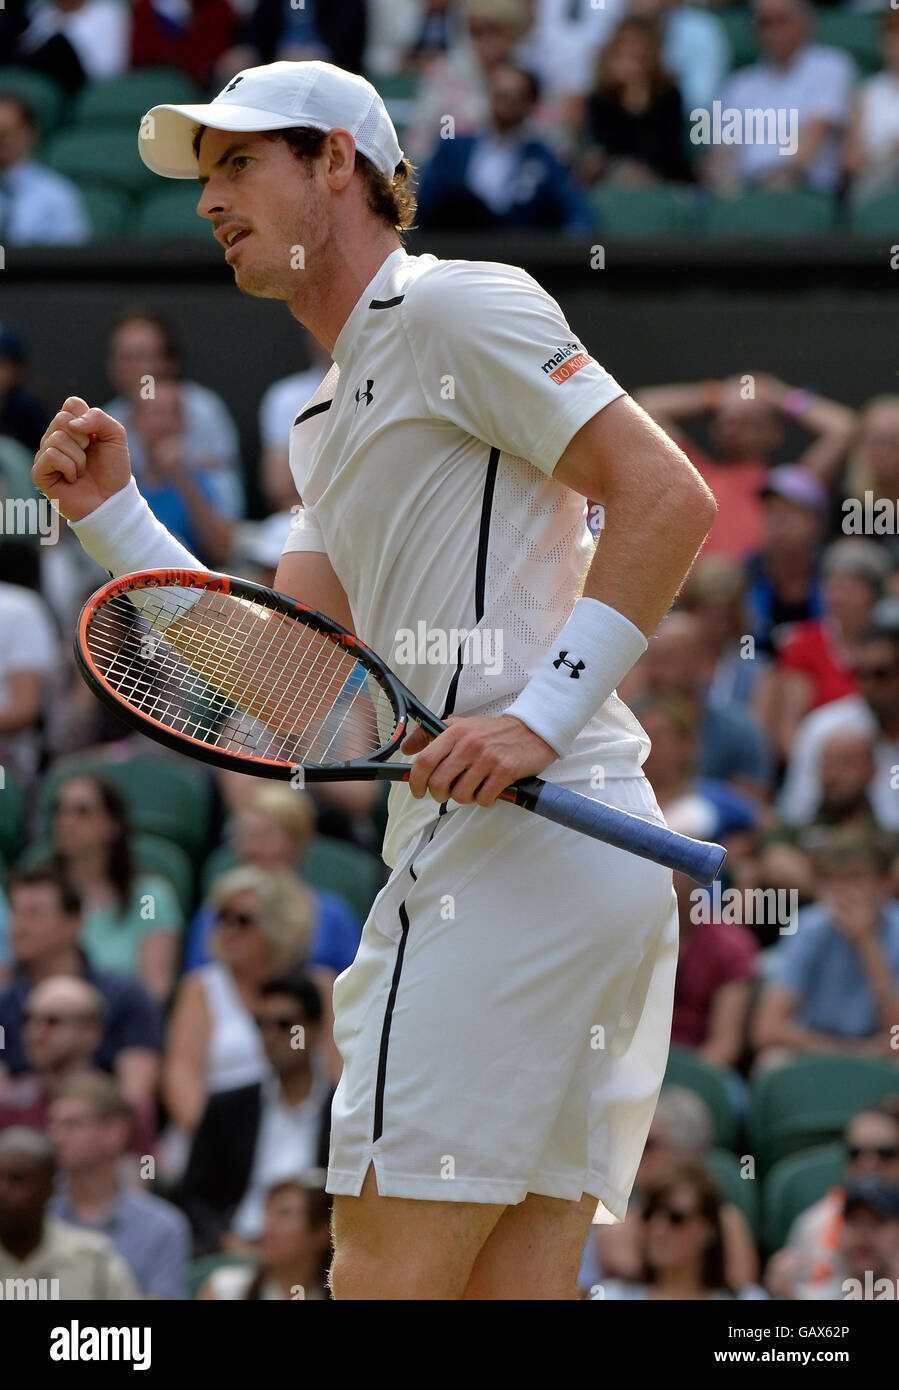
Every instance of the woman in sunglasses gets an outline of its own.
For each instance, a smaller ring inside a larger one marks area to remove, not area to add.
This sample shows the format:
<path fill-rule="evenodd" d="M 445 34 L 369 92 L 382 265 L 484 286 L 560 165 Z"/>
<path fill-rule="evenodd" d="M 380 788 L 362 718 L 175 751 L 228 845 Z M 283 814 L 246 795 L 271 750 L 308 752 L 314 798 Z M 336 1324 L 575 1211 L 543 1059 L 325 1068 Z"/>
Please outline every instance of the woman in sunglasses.
<path fill-rule="evenodd" d="M 139 978 L 158 1003 L 165 1004 L 172 991 L 183 917 L 176 893 L 167 878 L 136 869 L 126 800 L 116 785 L 96 776 L 76 775 L 60 783 L 53 809 L 51 832 L 56 859 L 68 880 L 77 888 L 83 904 L 80 943 L 95 970 Z"/>
<path fill-rule="evenodd" d="M 718 1187 L 700 1163 L 690 1160 L 674 1163 L 645 1187 L 641 1224 L 642 1269 L 637 1283 L 611 1279 L 596 1287 L 591 1296 L 595 1300 L 674 1300 L 763 1299 L 768 1296 L 757 1285 L 748 1284 L 736 1289 L 729 1286 L 725 1271 L 724 1240 L 721 1215 L 723 1203 Z"/>
<path fill-rule="evenodd" d="M 313 912 L 308 892 L 293 873 L 243 866 L 225 873 L 213 883 L 210 898 L 215 919 L 211 945 L 212 961 L 184 975 L 177 991 L 170 1020 L 163 1070 L 163 1099 L 176 1126 L 188 1137 L 195 1131 L 210 1093 L 257 1083 L 267 1074 L 267 1061 L 254 1016 L 261 986 L 269 979 L 306 961 Z M 329 1001 L 333 974 L 324 979 L 316 966 L 312 972 Z M 323 1019 L 325 1037 L 331 1036 L 330 1016 Z"/>

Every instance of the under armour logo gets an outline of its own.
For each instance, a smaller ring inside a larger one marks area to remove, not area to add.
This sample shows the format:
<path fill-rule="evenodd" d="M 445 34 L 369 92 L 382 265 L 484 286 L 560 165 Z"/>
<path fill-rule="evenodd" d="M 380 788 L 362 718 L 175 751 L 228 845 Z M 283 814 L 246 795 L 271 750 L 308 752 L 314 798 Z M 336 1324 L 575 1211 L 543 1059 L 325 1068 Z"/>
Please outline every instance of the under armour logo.
<path fill-rule="evenodd" d="M 232 91 L 243 79 L 244 81 L 243 75 L 238 75 L 224 90 L 225 93 Z"/>
<path fill-rule="evenodd" d="M 568 666 L 571 679 L 578 679 L 580 671 L 585 670 L 585 663 L 580 660 L 573 662 L 568 660 L 568 651 L 560 651 L 558 658 L 553 661 L 554 668 L 558 669 L 563 665 Z"/>
<path fill-rule="evenodd" d="M 374 384 L 373 379 L 367 379 L 364 390 L 360 385 L 355 394 L 356 410 L 362 401 L 367 405 L 373 401 L 373 394 L 372 389 Z"/>

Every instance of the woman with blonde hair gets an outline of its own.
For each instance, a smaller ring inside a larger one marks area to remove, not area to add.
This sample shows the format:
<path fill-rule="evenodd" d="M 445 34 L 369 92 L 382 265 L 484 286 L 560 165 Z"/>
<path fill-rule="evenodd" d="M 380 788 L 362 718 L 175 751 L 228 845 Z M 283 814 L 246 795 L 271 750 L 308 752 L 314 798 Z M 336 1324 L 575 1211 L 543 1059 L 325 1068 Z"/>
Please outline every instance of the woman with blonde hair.
<path fill-rule="evenodd" d="M 211 961 L 184 976 L 176 994 L 169 1027 L 163 1070 L 163 1100 L 178 1130 L 189 1136 L 196 1128 L 211 1093 L 259 1082 L 269 1069 L 254 1017 L 261 986 L 269 979 L 306 961 L 312 922 L 311 896 L 296 875 L 289 870 L 243 865 L 218 877 L 209 895 L 214 914 Z M 340 1073 L 332 1039 L 330 999 L 335 972 L 312 966 L 310 972 L 323 991 L 323 1035 L 329 1040 L 328 1057 Z"/>

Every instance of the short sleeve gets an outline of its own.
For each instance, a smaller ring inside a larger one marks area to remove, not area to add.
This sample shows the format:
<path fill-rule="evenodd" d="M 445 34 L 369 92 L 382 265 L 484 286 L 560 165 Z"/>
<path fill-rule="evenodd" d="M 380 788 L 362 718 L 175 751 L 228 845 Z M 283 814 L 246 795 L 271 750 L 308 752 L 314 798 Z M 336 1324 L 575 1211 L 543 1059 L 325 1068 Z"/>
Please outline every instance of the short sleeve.
<path fill-rule="evenodd" d="M 425 272 L 406 293 L 401 315 L 422 392 L 431 415 L 448 420 L 485 443 L 511 455 L 524 457 L 549 476 L 575 433 L 602 408 L 625 392 L 595 360 L 570 328 L 557 302 L 524 270 L 499 264 L 449 261 Z"/>
<path fill-rule="evenodd" d="M 326 547 L 319 523 L 310 508 L 297 506 L 294 510 L 294 518 L 281 554 L 302 551 L 310 551 L 326 553 Z"/>

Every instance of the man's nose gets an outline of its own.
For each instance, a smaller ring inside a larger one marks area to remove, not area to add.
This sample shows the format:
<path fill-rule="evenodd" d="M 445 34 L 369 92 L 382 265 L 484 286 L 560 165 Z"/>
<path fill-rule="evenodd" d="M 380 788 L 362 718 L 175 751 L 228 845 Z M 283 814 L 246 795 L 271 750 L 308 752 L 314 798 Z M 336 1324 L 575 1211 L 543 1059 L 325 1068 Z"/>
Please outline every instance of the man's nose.
<path fill-rule="evenodd" d="M 223 191 L 214 180 L 210 179 L 203 189 L 199 198 L 196 211 L 199 216 L 211 219 L 225 211 L 225 204 Z"/>

